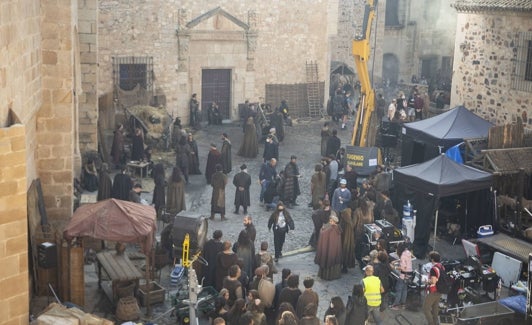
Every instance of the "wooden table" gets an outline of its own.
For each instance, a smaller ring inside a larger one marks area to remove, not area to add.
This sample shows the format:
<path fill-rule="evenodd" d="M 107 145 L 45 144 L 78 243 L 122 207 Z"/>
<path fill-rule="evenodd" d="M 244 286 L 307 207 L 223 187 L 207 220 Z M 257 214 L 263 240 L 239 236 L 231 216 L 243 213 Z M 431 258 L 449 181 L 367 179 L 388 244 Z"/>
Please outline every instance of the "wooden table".
<path fill-rule="evenodd" d="M 118 300 L 118 296 L 116 288 L 121 283 L 129 281 L 134 281 L 137 289 L 139 284 L 139 279 L 143 277 L 140 272 L 126 255 L 117 255 L 115 251 L 107 251 L 105 252 L 101 252 L 97 254 L 98 266 L 98 284 L 100 288 L 102 288 L 112 302 L 116 302 Z M 108 276 L 111 282 L 111 291 L 108 286 L 102 286 L 102 280 L 101 271 L 102 267 Z"/>
<path fill-rule="evenodd" d="M 140 182 L 139 182 L 142 186 L 142 179 L 149 173 L 148 168 L 148 167 L 150 164 L 149 162 L 145 162 L 139 161 L 140 162 L 134 161 L 136 162 L 128 162 L 127 164 L 128 170 L 131 169 L 138 170 L 139 172 L 140 178 Z M 144 175 L 144 171 L 146 168 L 146 175 Z"/>

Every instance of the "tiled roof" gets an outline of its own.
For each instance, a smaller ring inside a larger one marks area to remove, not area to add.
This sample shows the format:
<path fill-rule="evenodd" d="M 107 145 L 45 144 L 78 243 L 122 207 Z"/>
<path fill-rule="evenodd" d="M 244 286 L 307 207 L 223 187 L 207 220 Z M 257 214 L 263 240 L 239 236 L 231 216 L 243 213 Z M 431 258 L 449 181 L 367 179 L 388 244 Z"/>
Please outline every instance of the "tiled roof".
<path fill-rule="evenodd" d="M 532 0 L 457 0 L 451 5 L 458 11 L 513 11 L 528 12 L 532 12 Z"/>

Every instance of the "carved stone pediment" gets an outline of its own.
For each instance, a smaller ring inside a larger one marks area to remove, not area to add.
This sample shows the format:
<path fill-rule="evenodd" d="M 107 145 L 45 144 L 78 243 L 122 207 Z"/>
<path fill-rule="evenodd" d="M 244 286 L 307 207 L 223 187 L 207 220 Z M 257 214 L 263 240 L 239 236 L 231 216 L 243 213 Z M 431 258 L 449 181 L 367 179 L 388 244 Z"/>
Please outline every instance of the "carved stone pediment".
<path fill-rule="evenodd" d="M 247 71 L 254 71 L 254 60 L 258 37 L 257 24 L 258 17 L 256 12 L 251 10 L 247 12 L 248 23 L 241 20 L 220 7 L 215 8 L 196 17 L 187 22 L 189 12 L 182 8 L 180 12 L 177 32 L 178 44 L 178 49 L 179 71 L 186 71 L 188 62 L 189 50 L 189 43 L 195 41 L 242 41 L 247 43 Z"/>
<path fill-rule="evenodd" d="M 210 32 L 219 31 L 229 32 L 232 31 L 248 31 L 250 28 L 248 24 L 237 18 L 221 8 L 217 7 L 193 19 L 186 24 L 187 29 L 194 31 L 212 31 Z"/>

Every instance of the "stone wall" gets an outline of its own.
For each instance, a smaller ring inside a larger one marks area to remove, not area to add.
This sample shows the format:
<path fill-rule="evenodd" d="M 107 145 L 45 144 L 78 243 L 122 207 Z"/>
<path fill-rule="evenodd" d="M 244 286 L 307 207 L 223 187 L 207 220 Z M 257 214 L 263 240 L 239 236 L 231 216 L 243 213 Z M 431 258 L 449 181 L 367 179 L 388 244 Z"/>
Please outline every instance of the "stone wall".
<path fill-rule="evenodd" d="M 98 97 L 97 93 L 98 75 L 98 64 L 97 60 L 98 46 L 97 32 L 98 28 L 98 0 L 86 0 L 80 2 L 78 11 L 79 19 L 78 23 L 79 45 L 75 47 L 79 50 L 73 52 L 79 56 L 80 65 L 79 69 L 80 78 L 76 78 L 81 82 L 81 85 L 76 85 L 79 101 L 79 146 L 81 152 L 98 149 L 97 127 L 98 119 Z"/>
<path fill-rule="evenodd" d="M 26 160 L 25 129 L 23 125 L 17 124 L 10 127 L 0 128 L 0 185 L 0 241 L 0 262 L 2 266 L 0 274 L 0 323 L 5 324 L 28 324 L 29 304 L 28 265 L 27 208 L 27 199 Z"/>
<path fill-rule="evenodd" d="M 99 2 L 98 59 L 99 63 L 99 97 L 113 92 L 113 77 L 112 56 L 152 56 L 154 64 L 154 94 L 165 95 L 169 112 L 185 121 L 188 117 L 188 101 L 191 94 L 195 92 L 201 97 L 201 68 L 232 69 L 232 91 L 231 105 L 234 113 L 238 104 L 247 100 L 256 101 L 265 96 L 265 84 L 290 84 L 306 82 L 305 63 L 310 60 L 317 61 L 320 82 L 328 78 L 328 18 L 328 1 L 313 0 L 299 1 L 215 1 L 204 0 L 198 1 L 134 1 L 122 2 L 103 0 Z M 219 7 L 230 16 L 217 14 L 191 28 L 187 27 L 188 23 Z M 177 29 L 181 32 L 196 34 L 196 39 L 179 47 Z M 180 67 L 180 57 L 183 53 L 187 64 L 186 68 Z M 239 40 L 232 38 L 239 33 L 244 36 Z M 256 37 L 255 42 L 249 42 L 250 37 Z"/>
<path fill-rule="evenodd" d="M 77 15 L 77 1 L 66 0 L 59 3 L 54 0 L 42 0 L 41 4 L 42 12 L 42 51 L 43 55 L 42 68 L 43 73 L 42 94 L 42 105 L 37 115 L 37 171 L 42 182 L 43 196 L 49 219 L 53 222 L 63 222 L 70 218 L 73 207 L 74 152 L 79 152 L 77 140 L 77 108 L 75 104 L 74 91 L 78 83 L 74 78 L 74 72 L 76 65 L 74 58 L 75 38 Z"/>
<path fill-rule="evenodd" d="M 528 126 L 532 126 L 532 118 L 530 113 L 532 109 L 532 93 L 512 89 L 512 79 L 516 69 L 517 53 L 517 46 L 520 32 L 532 32 L 532 15 L 528 14 L 519 15 L 499 13 L 484 14 L 480 13 L 458 13 L 457 36 L 455 42 L 455 46 L 452 89 L 451 96 L 451 107 L 458 105 L 463 105 L 487 120 L 499 125 L 516 122 L 517 117 L 524 117 L 524 121 Z"/>

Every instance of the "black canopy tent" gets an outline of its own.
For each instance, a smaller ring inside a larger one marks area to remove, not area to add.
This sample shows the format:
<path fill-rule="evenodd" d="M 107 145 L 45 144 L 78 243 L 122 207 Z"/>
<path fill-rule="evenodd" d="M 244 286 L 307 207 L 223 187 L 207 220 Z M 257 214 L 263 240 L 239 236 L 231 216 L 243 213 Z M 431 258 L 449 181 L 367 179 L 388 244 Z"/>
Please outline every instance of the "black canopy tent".
<path fill-rule="evenodd" d="M 492 184 L 492 174 L 464 165 L 455 162 L 443 154 L 426 162 L 405 167 L 396 168 L 393 172 L 393 181 L 397 190 L 401 193 L 410 193 L 414 195 L 413 204 L 417 210 L 414 249 L 415 255 L 423 255 L 430 236 L 430 225 L 433 215 L 436 211 L 435 224 L 435 239 L 437 226 L 439 199 L 445 197 L 466 193 L 484 191 L 485 194 L 471 196 L 480 204 L 475 204 L 475 209 L 467 210 L 466 220 L 471 215 L 478 214 L 473 218 L 485 224 L 492 222 L 493 210 L 490 205 L 485 203 L 487 195 L 489 198 L 489 189 Z M 404 202 L 404 199 L 397 202 Z"/>
<path fill-rule="evenodd" d="M 402 131 L 402 146 L 401 165 L 405 166 L 426 161 L 436 156 L 440 153 L 468 138 L 485 138 L 493 124 L 481 118 L 463 106 L 458 106 L 453 109 L 428 119 L 404 124 Z"/>

